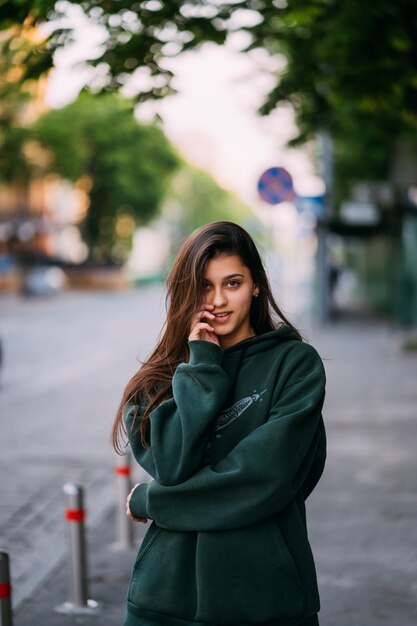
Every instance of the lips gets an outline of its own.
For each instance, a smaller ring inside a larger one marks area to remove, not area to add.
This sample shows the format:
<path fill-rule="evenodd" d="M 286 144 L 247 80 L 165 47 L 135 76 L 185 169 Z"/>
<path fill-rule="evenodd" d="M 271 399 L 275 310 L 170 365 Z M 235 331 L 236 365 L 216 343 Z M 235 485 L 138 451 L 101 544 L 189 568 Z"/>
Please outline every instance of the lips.
<path fill-rule="evenodd" d="M 227 311 L 225 312 L 217 313 L 213 314 L 215 315 L 215 320 L 212 321 L 222 322 L 226 321 L 231 318 L 230 317 L 232 313 L 233 312 Z"/>

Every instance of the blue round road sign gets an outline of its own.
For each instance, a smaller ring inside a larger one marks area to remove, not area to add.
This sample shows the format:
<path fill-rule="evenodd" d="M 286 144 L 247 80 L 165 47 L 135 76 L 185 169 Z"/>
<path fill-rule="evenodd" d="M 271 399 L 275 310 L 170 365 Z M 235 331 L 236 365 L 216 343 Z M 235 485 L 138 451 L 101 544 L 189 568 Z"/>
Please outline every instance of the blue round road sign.
<path fill-rule="evenodd" d="M 286 169 L 282 167 L 272 167 L 265 171 L 261 176 L 258 182 L 258 190 L 262 199 L 268 203 L 274 205 L 286 201 L 291 201 L 294 197 L 293 184 L 292 177 Z"/>

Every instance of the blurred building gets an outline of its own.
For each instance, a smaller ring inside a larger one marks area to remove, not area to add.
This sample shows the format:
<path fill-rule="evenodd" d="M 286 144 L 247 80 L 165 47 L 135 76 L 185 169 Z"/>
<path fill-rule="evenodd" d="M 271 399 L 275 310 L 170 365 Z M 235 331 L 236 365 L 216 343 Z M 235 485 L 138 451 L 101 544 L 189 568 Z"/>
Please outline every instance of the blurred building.
<path fill-rule="evenodd" d="M 350 301 L 367 307 L 375 312 L 404 326 L 416 326 L 417 319 L 417 170 L 408 167 L 409 176 L 405 181 L 403 168 L 401 179 L 395 177 L 390 181 L 376 183 L 365 183 L 353 187 L 350 199 L 339 206 L 337 214 L 328 219 L 325 225 L 329 235 L 329 281 L 334 283 L 345 275 L 352 279 L 350 283 Z M 337 310 L 337 299 L 331 303 Z"/>
<path fill-rule="evenodd" d="M 72 262 L 81 262 L 86 256 L 86 248 L 81 239 L 77 225 L 84 215 L 88 207 L 88 197 L 82 181 L 75 186 L 52 175 L 44 176 L 38 175 L 26 180 L 3 182 L 0 186 L 0 289 L 19 289 L 22 276 L 22 268 L 28 265 L 57 260 Z M 25 93 L 13 108 L 12 117 L 17 125 L 28 126 L 36 120 L 45 110 L 44 98 L 46 86 L 46 78 L 25 83 Z M 26 141 L 23 150 L 25 159 L 36 166 L 42 166 L 43 160 L 48 157 L 34 141 Z M 13 82 L 17 68 L 12 64 L 4 80 Z M 12 107 L 6 98 L 3 107 Z M 28 36 L 36 37 L 36 31 Z M 9 158 L 13 159 L 14 155 L 10 153 Z M 4 112 L 7 119 L 7 108 Z M 19 78 L 17 71 L 16 80 Z"/>

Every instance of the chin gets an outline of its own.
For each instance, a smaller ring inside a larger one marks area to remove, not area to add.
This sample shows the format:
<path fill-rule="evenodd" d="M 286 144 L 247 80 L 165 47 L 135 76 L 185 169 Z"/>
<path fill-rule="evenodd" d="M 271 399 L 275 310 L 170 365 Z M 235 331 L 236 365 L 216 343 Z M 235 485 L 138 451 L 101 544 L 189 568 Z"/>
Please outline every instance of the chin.
<path fill-rule="evenodd" d="M 215 334 L 219 336 L 229 335 L 234 330 L 229 330 L 225 328 L 220 328 L 215 331 Z"/>

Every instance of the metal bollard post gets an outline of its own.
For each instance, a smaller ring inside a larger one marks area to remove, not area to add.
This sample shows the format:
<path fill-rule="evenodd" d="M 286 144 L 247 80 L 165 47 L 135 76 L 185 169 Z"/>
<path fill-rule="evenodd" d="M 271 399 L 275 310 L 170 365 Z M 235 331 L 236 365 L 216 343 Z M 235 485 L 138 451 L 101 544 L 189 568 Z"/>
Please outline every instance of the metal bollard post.
<path fill-rule="evenodd" d="M 131 489 L 131 452 L 129 449 L 126 455 L 120 457 L 119 464 L 115 466 L 114 470 L 117 476 L 117 499 L 116 522 L 116 542 L 114 547 L 118 549 L 128 549 L 133 547 L 133 524 L 126 515 L 126 501 Z"/>
<path fill-rule="evenodd" d="M 0 551 L 0 626 L 12 626 L 13 621 L 12 616 L 11 595 L 11 591 L 9 567 L 9 558 L 7 552 L 3 551 Z"/>
<path fill-rule="evenodd" d="M 83 501 L 83 488 L 79 485 L 75 483 L 66 483 L 63 488 L 66 499 L 66 504 L 65 517 L 68 523 L 69 539 L 69 568 L 70 600 L 55 608 L 60 613 L 74 614 L 77 613 L 96 613 L 99 607 L 97 602 L 88 598 L 87 570 L 84 525 L 85 513 Z"/>

